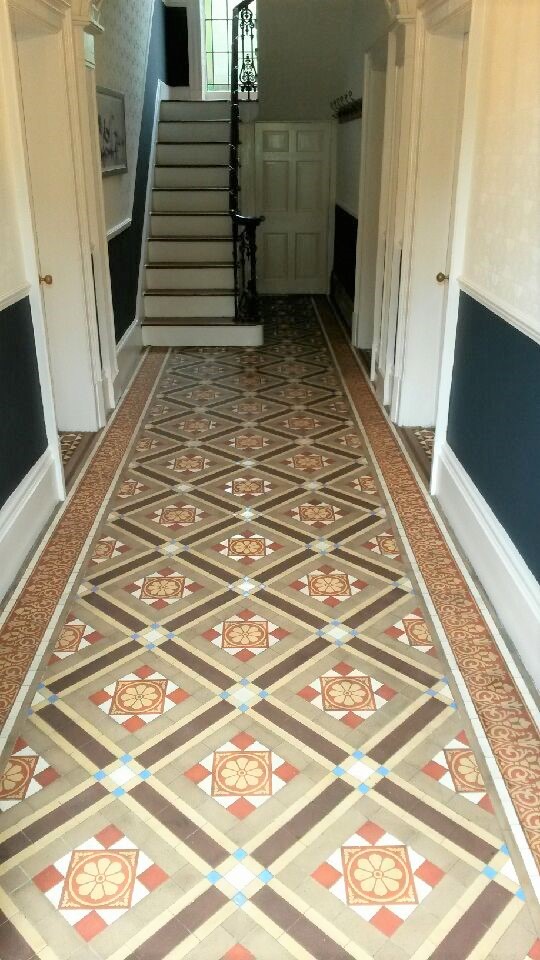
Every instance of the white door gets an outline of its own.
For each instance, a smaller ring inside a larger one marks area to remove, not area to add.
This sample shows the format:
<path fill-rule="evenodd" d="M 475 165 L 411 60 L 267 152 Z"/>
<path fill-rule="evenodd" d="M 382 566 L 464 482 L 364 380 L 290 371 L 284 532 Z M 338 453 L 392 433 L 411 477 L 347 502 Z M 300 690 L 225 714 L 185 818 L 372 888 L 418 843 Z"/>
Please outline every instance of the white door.
<path fill-rule="evenodd" d="M 330 182 L 330 123 L 261 122 L 256 124 L 255 143 L 256 173 L 256 211 L 266 218 L 258 233 L 258 267 L 259 289 L 261 293 L 328 293 L 330 271 L 329 254 Z"/>

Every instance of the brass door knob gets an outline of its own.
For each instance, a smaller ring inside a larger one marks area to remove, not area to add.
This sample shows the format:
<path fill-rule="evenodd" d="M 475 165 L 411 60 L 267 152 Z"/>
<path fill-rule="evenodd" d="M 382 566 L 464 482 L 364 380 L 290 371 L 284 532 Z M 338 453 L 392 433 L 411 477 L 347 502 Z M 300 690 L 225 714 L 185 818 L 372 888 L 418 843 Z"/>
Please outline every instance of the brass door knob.
<path fill-rule="evenodd" d="M 48 285 L 52 285 L 53 283 L 53 277 L 49 274 L 45 274 L 47 275 L 41 276 L 39 278 L 40 283 Z"/>
<path fill-rule="evenodd" d="M 443 283 L 447 281 L 448 281 L 449 277 L 450 276 L 443 273 L 444 272 L 439 272 L 436 276 L 436 281 L 439 283 Z"/>

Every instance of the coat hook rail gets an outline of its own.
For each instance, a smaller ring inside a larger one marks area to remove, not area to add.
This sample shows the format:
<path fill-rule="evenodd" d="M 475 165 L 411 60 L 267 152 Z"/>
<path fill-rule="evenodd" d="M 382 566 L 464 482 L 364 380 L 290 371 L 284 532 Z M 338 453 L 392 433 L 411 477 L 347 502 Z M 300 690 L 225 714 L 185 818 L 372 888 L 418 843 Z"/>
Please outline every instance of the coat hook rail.
<path fill-rule="evenodd" d="M 352 90 L 348 90 L 345 94 L 331 101 L 330 106 L 333 117 L 341 123 L 348 122 L 362 117 L 362 98 L 354 98 Z"/>

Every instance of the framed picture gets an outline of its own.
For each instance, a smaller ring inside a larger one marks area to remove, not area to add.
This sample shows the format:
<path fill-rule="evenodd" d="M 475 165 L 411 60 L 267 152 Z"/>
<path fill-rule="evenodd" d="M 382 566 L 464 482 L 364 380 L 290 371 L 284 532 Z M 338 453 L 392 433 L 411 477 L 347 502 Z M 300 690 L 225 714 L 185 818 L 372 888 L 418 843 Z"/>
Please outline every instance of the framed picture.
<path fill-rule="evenodd" d="M 125 111 L 125 98 L 123 94 L 104 88 L 97 88 L 97 106 L 102 172 L 103 176 L 120 174 L 127 171 L 127 157 Z"/>

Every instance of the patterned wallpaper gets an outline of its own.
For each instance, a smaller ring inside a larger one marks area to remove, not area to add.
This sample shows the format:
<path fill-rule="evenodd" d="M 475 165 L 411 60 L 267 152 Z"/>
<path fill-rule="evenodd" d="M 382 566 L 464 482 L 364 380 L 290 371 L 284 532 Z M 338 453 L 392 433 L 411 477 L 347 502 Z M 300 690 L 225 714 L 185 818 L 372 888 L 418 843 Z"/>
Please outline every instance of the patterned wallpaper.
<path fill-rule="evenodd" d="M 540 5 L 537 0 L 519 0 L 519 16 L 509 0 L 490 0 L 487 13 L 485 58 L 482 71 L 481 114 L 476 146 L 476 169 L 468 232 L 468 241 L 464 274 L 466 278 L 525 314 L 540 328 L 540 101 L 538 95 L 540 88 Z"/>
<path fill-rule="evenodd" d="M 124 93 L 126 100 L 126 121 L 128 173 L 104 178 L 104 192 L 107 228 L 111 229 L 132 215 L 133 196 L 144 93 L 148 44 L 154 0 L 104 0 L 102 11 L 103 34 L 95 39 L 96 84 Z"/>

